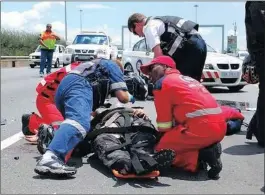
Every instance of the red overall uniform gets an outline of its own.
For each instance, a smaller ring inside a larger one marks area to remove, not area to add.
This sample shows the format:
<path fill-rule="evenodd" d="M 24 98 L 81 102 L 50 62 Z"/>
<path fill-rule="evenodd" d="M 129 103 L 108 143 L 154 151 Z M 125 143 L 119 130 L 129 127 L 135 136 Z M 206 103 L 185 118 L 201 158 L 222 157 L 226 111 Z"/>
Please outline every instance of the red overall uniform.
<path fill-rule="evenodd" d="M 58 70 L 58 71 L 52 73 L 46 76 L 38 85 L 36 89 L 36 90 L 38 94 L 36 100 L 36 106 L 41 116 L 40 116 L 35 113 L 34 113 L 30 116 L 29 123 L 29 130 L 33 133 L 35 134 L 34 130 L 38 129 L 39 125 L 43 123 L 47 124 L 51 124 L 58 121 L 63 121 L 64 119 L 60 112 L 59 111 L 56 107 L 54 100 L 54 95 L 55 97 L 56 90 L 60 82 L 68 72 L 80 64 L 80 62 L 75 62 Z"/>
<path fill-rule="evenodd" d="M 181 75 L 179 71 L 175 69 L 167 70 L 165 76 L 156 82 L 155 88 L 153 92 L 154 94 L 154 99 L 157 115 L 157 124 L 159 132 L 160 131 L 165 133 L 157 145 L 156 150 L 158 151 L 162 149 L 173 149 L 176 153 L 176 157 L 173 163 L 174 166 L 181 167 L 186 170 L 194 172 L 197 170 L 197 166 L 199 150 L 213 144 L 221 141 L 224 137 L 226 133 L 226 124 L 224 116 L 220 107 L 212 95 L 197 81 L 188 77 Z"/>

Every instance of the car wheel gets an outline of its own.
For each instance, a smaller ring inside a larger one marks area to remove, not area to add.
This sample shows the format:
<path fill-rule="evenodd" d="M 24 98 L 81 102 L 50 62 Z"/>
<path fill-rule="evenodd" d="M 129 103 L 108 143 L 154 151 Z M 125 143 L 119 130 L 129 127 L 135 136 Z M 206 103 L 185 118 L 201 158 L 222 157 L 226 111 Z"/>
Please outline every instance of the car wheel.
<path fill-rule="evenodd" d="M 54 65 L 54 68 L 58 68 L 59 66 L 59 59 L 57 59 Z"/>
<path fill-rule="evenodd" d="M 124 69 L 128 72 L 133 72 L 133 68 L 131 64 L 125 64 Z"/>
<path fill-rule="evenodd" d="M 229 91 L 233 92 L 237 92 L 241 90 L 242 88 L 243 90 L 244 85 L 240 85 L 242 86 L 236 86 L 228 87 Z"/>
<path fill-rule="evenodd" d="M 35 64 L 30 64 L 30 67 L 33 68 L 35 67 Z"/>

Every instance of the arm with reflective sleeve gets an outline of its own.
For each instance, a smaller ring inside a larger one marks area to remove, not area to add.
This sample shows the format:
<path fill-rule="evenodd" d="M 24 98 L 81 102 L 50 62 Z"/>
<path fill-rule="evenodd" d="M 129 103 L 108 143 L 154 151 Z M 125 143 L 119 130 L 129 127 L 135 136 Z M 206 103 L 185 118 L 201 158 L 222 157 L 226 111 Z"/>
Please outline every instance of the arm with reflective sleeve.
<path fill-rule="evenodd" d="M 153 91 L 154 95 L 154 102 L 156 110 L 157 116 L 157 120 L 156 118 L 157 123 L 157 127 L 160 132 L 164 132 L 168 131 L 172 129 L 173 109 L 173 107 L 171 99 L 170 89 L 165 89 L 161 88 L 163 89 Z"/>

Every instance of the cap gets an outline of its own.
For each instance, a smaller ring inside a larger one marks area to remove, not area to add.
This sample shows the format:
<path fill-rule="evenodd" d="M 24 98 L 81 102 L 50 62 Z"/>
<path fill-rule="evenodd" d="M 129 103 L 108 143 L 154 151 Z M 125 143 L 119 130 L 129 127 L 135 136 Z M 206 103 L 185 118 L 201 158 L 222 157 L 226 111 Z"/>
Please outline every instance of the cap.
<path fill-rule="evenodd" d="M 148 75 L 150 71 L 150 66 L 155 64 L 159 64 L 166 65 L 166 66 L 171 68 L 176 69 L 176 65 L 174 61 L 171 57 L 167 56 L 159 56 L 155 58 L 150 62 L 151 63 L 141 65 L 140 67 L 140 71 L 141 70 L 143 74 Z"/>

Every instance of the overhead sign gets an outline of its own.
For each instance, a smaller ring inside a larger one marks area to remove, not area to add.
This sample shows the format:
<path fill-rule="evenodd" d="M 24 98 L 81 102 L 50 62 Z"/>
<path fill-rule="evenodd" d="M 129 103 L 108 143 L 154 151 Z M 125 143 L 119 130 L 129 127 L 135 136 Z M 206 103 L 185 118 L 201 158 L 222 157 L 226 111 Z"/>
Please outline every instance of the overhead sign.
<path fill-rule="evenodd" d="M 237 36 L 236 36 L 230 35 L 232 36 L 228 36 L 227 39 L 227 51 L 234 52 L 237 50 Z"/>

